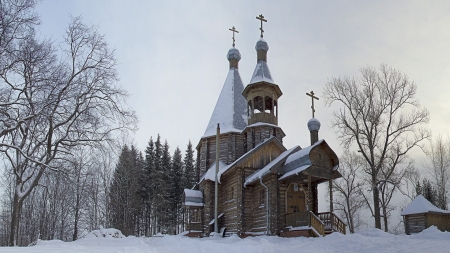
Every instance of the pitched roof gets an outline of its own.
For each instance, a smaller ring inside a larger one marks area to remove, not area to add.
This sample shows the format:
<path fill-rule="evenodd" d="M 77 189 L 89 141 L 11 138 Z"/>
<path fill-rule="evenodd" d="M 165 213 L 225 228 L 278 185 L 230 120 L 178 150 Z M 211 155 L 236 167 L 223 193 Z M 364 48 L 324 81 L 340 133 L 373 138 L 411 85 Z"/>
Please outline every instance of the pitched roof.
<path fill-rule="evenodd" d="M 301 167 L 305 165 L 311 165 L 311 161 L 310 160 L 309 155 L 312 149 L 316 146 L 320 145 L 324 140 L 320 140 L 318 141 L 312 145 L 298 151 L 289 156 L 286 160 L 283 170 L 286 173 L 297 168 Z"/>
<path fill-rule="evenodd" d="M 184 189 L 184 196 L 183 203 L 181 203 L 185 206 L 203 206 L 203 195 L 201 191 L 197 190 Z"/>
<path fill-rule="evenodd" d="M 259 61 L 258 61 L 251 79 L 250 84 L 256 83 L 264 81 L 271 84 L 275 84 L 271 76 L 271 75 L 267 62 L 261 60 Z"/>
<path fill-rule="evenodd" d="M 318 141 L 312 145 L 298 151 L 290 155 L 286 160 L 282 170 L 283 174 L 278 180 L 282 180 L 294 175 L 298 175 L 300 173 L 309 169 L 310 168 L 314 170 L 313 164 L 311 160 L 310 155 L 311 151 L 316 147 L 320 145 L 331 151 L 331 158 L 335 161 L 333 165 L 331 177 L 336 178 L 341 177 L 340 173 L 337 171 L 338 167 L 338 158 L 332 149 L 328 145 L 324 139 Z"/>
<path fill-rule="evenodd" d="M 402 216 L 406 215 L 432 212 L 439 213 L 450 213 L 450 211 L 444 210 L 441 209 L 435 206 L 421 195 L 418 195 L 401 213 Z"/>
<path fill-rule="evenodd" d="M 206 180 L 215 181 L 215 176 L 216 162 L 214 162 L 209 168 L 202 178 L 201 177 L 200 182 L 206 179 Z M 219 171 L 224 169 L 224 168 L 228 166 L 220 160 L 219 161 Z"/>
<path fill-rule="evenodd" d="M 235 161 L 232 163 L 228 165 L 222 166 L 220 164 L 224 164 L 220 161 L 219 168 L 218 177 L 218 181 L 220 184 L 220 179 L 221 175 L 222 175 L 235 166 L 239 165 L 240 164 L 244 161 L 252 154 L 261 148 L 270 143 L 273 142 L 279 146 L 284 151 L 287 149 L 280 143 L 276 137 L 272 136 L 257 145 L 252 149 L 243 155 Z M 205 174 L 200 180 L 201 183 L 204 179 L 205 180 L 215 181 L 215 177 L 214 175 L 215 171 L 215 167 L 211 166 Z"/>
<path fill-rule="evenodd" d="M 301 149 L 299 145 L 285 151 L 273 160 L 263 168 L 257 171 L 248 177 L 245 182 L 244 185 L 245 186 L 263 177 L 267 174 L 274 168 L 275 168 L 279 165 L 284 162 L 287 157 L 294 152 L 300 149 Z"/>
<path fill-rule="evenodd" d="M 217 125 L 219 122 L 221 133 L 236 132 L 241 133 L 243 129 L 247 126 L 247 104 L 246 100 L 242 94 L 244 87 L 239 72 L 237 68 L 231 68 L 228 74 L 220 94 L 206 130 L 202 138 L 212 136 L 216 134 Z"/>

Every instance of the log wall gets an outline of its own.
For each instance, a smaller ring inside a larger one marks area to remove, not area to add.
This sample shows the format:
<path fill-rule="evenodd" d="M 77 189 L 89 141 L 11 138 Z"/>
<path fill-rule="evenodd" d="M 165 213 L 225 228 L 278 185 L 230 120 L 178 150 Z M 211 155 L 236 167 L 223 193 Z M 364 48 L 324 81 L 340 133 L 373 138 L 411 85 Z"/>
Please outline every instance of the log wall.
<path fill-rule="evenodd" d="M 227 165 L 232 163 L 244 154 L 246 151 L 244 148 L 244 136 L 239 133 L 226 133 L 220 135 L 220 160 Z M 212 137 L 202 138 L 197 147 L 197 158 L 199 162 L 198 164 L 200 173 L 199 177 L 201 178 L 215 161 L 216 157 L 216 136 L 210 136 Z"/>
<path fill-rule="evenodd" d="M 266 125 L 263 125 L 259 126 L 247 128 L 243 134 L 246 141 L 245 148 L 246 146 L 246 152 L 248 152 L 249 151 L 262 142 L 266 139 L 271 137 L 272 136 L 276 136 L 276 137 L 282 144 L 282 140 L 285 136 L 281 129 L 279 128 Z"/>
<path fill-rule="evenodd" d="M 444 231 L 450 231 L 450 214 L 432 213 L 423 213 L 421 214 L 415 214 L 407 215 L 403 216 L 404 223 L 405 229 L 405 233 L 409 235 L 409 234 L 418 233 L 431 226 L 436 226 L 439 230 Z"/>

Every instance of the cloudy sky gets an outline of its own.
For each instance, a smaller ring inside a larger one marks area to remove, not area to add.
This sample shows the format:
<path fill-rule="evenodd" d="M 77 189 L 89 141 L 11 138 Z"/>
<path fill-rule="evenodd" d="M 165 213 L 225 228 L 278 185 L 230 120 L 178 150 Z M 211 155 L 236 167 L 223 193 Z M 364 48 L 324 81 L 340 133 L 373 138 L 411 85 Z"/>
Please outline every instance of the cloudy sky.
<path fill-rule="evenodd" d="M 309 133 L 305 124 L 311 116 L 310 101 L 305 93 L 312 90 L 321 97 L 324 85 L 332 76 L 355 76 L 361 67 L 370 66 L 378 67 L 382 62 L 405 72 L 417 85 L 419 101 L 430 111 L 431 119 L 429 126 L 434 135 L 447 135 L 450 122 L 450 14 L 450 1 L 258 1 L 234 0 L 220 1 L 198 1 L 78 0 L 43 0 L 38 9 L 42 22 L 41 35 L 59 42 L 71 16 L 82 16 L 85 23 L 97 25 L 111 47 L 116 48 L 121 86 L 130 92 L 129 103 L 136 111 L 140 118 L 139 129 L 134 136 L 134 142 L 140 150 L 144 150 L 150 137 L 159 134 L 171 145 L 172 152 L 177 145 L 184 151 L 189 140 L 196 146 L 204 132 L 228 72 L 228 63 L 226 55 L 232 43 L 230 28 L 234 25 L 240 33 L 236 35 L 236 47 L 240 50 L 242 57 L 239 68 L 245 86 L 249 81 L 256 64 L 255 44 L 259 38 L 259 22 L 255 17 L 261 13 L 269 20 L 264 25 L 264 38 L 269 43 L 268 62 L 273 78 L 284 94 L 279 101 L 279 124 L 287 134 L 284 143 L 287 148 L 297 145 L 304 147 L 309 145 Z M 325 138 L 340 155 L 339 143 L 334 137 L 334 133 L 330 126 L 330 116 L 333 108 L 325 107 L 322 97 L 317 103 L 316 116 L 322 123 L 319 138 Z"/>

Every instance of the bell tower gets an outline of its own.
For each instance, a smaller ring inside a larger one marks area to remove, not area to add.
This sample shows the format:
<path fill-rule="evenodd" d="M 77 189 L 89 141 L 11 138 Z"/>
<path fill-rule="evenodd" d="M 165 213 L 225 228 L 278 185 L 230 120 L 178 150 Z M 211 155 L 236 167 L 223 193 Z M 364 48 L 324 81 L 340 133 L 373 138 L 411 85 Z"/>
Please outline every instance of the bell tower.
<path fill-rule="evenodd" d="M 267 43 L 263 38 L 264 31 L 262 27 L 263 22 L 267 22 L 263 15 L 258 15 L 257 19 L 261 21 L 261 25 L 260 29 L 261 33 L 260 38 L 257 42 L 255 47 L 257 54 L 257 63 L 253 74 L 249 84 L 247 85 L 242 94 L 247 100 L 248 125 L 244 133 L 244 138 L 246 139 L 245 148 L 248 151 L 271 136 L 276 136 L 280 143 L 285 135 L 281 128 L 278 125 L 278 101 L 282 94 L 281 90 L 277 84 L 273 81 L 267 62 L 267 54 L 269 47 Z"/>

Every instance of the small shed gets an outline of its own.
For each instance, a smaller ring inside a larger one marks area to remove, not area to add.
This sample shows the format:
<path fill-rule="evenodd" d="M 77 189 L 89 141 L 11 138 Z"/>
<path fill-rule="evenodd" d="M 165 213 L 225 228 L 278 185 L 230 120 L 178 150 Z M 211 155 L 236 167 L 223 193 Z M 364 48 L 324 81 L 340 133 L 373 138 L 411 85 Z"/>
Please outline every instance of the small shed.
<path fill-rule="evenodd" d="M 403 219 L 405 228 L 405 233 L 409 235 L 413 233 L 418 233 L 431 226 L 436 226 L 439 230 L 444 231 L 450 231 L 450 211 L 443 210 L 435 206 L 421 195 L 418 195 L 402 212 Z"/>

